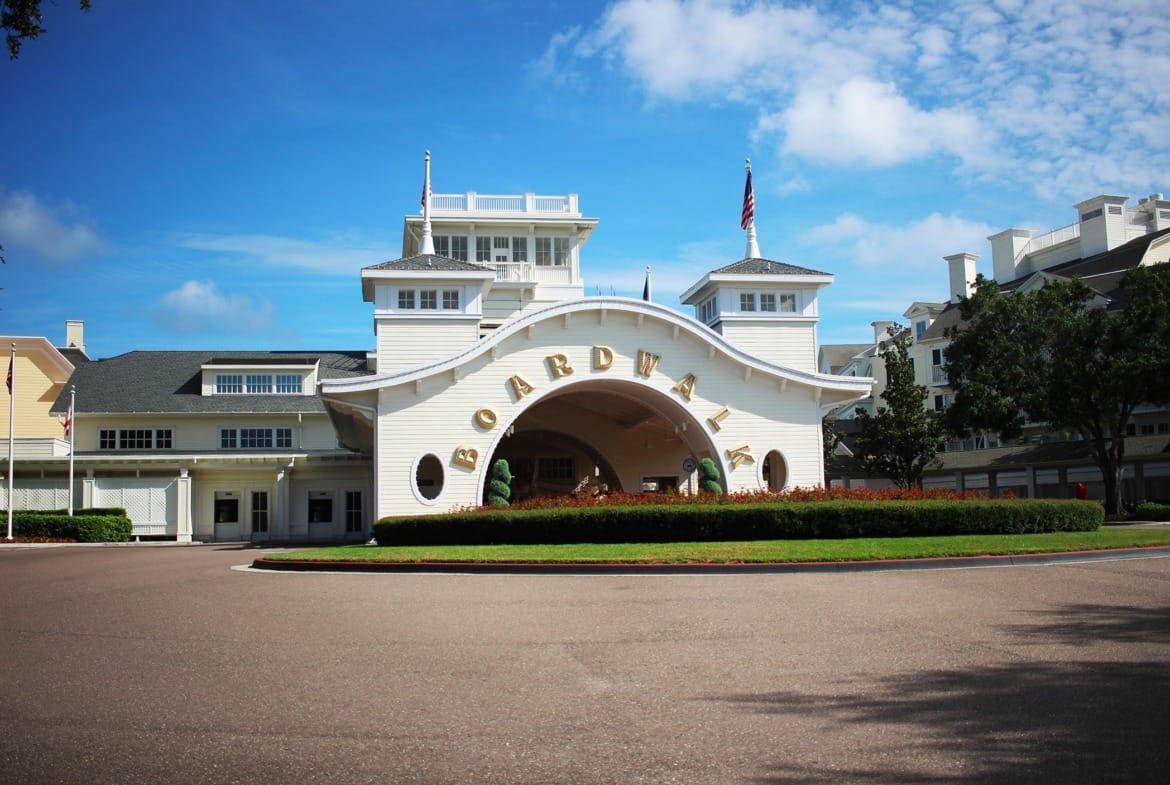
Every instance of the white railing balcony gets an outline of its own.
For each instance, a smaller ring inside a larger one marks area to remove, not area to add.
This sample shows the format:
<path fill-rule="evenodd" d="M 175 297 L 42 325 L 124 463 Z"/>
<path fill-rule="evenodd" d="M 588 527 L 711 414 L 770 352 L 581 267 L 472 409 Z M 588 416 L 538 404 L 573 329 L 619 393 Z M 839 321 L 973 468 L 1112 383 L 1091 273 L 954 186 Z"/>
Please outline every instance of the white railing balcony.
<path fill-rule="evenodd" d="M 1033 237 L 1020 251 L 1015 258 L 1015 264 L 1017 268 L 1024 257 L 1062 243 L 1076 239 L 1080 236 L 1080 223 L 1075 223 L 1068 226 L 1054 230 L 1046 234 Z"/>
<path fill-rule="evenodd" d="M 580 217 L 577 194 L 559 195 L 539 195 L 532 193 L 513 195 L 480 194 L 475 192 L 468 192 L 464 194 L 448 194 L 432 193 L 430 198 L 432 211 L 446 214 L 455 213 L 498 214 L 513 215 L 528 214 L 571 217 Z"/>
<path fill-rule="evenodd" d="M 932 384 L 948 384 L 948 377 L 945 365 L 932 365 Z"/>
<path fill-rule="evenodd" d="M 535 280 L 535 276 L 532 263 L 526 262 L 495 262 L 494 265 L 496 272 L 496 280 L 503 282 L 531 282 Z"/>

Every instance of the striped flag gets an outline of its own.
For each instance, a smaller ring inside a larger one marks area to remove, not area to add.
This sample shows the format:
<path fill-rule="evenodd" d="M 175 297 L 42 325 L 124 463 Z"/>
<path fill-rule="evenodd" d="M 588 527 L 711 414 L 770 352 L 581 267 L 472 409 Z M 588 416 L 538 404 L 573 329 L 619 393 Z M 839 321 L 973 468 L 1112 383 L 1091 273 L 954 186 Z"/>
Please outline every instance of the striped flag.
<path fill-rule="evenodd" d="M 14 357 L 10 359 L 10 365 L 8 370 L 6 383 L 8 392 L 11 395 L 13 388 L 13 369 Z"/>
<path fill-rule="evenodd" d="M 72 430 L 74 413 L 73 410 L 73 399 L 71 395 L 70 402 L 64 423 L 64 434 L 65 438 L 69 438 Z"/>
<path fill-rule="evenodd" d="M 741 228 L 746 230 L 751 222 L 754 220 L 754 194 L 751 171 L 748 169 L 741 218 Z"/>

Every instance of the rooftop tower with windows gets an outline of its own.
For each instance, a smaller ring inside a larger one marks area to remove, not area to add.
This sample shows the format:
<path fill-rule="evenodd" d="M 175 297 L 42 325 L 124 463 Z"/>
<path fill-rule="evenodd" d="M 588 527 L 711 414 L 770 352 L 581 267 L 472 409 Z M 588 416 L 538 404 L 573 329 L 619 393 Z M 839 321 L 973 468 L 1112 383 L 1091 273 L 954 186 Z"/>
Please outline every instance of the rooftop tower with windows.
<path fill-rule="evenodd" d="M 817 370 L 816 345 L 816 326 L 818 319 L 818 290 L 834 281 L 831 274 L 761 257 L 754 223 L 755 201 L 749 158 L 746 163 L 747 174 L 741 224 L 747 235 L 745 258 L 707 274 L 679 296 L 683 304 L 695 306 L 695 318 L 712 328 L 738 347 L 760 358 L 799 369 L 813 371 Z"/>

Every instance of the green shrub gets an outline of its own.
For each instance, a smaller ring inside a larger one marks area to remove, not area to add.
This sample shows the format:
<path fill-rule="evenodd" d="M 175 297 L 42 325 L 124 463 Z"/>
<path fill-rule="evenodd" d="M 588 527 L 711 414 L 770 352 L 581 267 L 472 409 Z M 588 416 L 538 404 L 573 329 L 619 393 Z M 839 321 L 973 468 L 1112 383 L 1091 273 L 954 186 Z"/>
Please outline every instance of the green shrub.
<path fill-rule="evenodd" d="M 123 542 L 131 540 L 132 522 L 125 514 L 92 514 L 88 511 L 70 516 L 66 512 L 46 511 L 13 511 L 13 536 L 75 540 L 79 542 Z"/>
<path fill-rule="evenodd" d="M 1137 508 L 1135 512 L 1135 518 L 1139 520 L 1148 521 L 1170 521 L 1170 504 L 1166 504 L 1151 502 L 1143 502 Z"/>
<path fill-rule="evenodd" d="M 1105 518 L 1100 505 L 1072 500 L 924 501 L 843 501 L 782 503 L 758 502 L 739 505 L 702 506 L 698 505 L 606 506 L 528 510 L 503 509 L 429 516 L 385 518 L 374 524 L 374 535 L 380 545 L 502 544 L 548 544 L 590 542 L 667 542 L 922 536 L 1029 533 L 1096 530 Z"/>

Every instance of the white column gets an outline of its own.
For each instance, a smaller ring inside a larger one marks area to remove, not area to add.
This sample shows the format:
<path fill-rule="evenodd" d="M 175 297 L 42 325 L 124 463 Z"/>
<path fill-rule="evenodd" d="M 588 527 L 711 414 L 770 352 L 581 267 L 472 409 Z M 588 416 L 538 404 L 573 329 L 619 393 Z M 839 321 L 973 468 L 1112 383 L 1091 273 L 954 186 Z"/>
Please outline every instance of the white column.
<path fill-rule="evenodd" d="M 176 541 L 188 543 L 192 541 L 192 519 L 191 494 L 191 479 L 187 468 L 181 468 L 178 480 L 176 482 L 176 514 L 177 518 L 176 535 Z"/>

